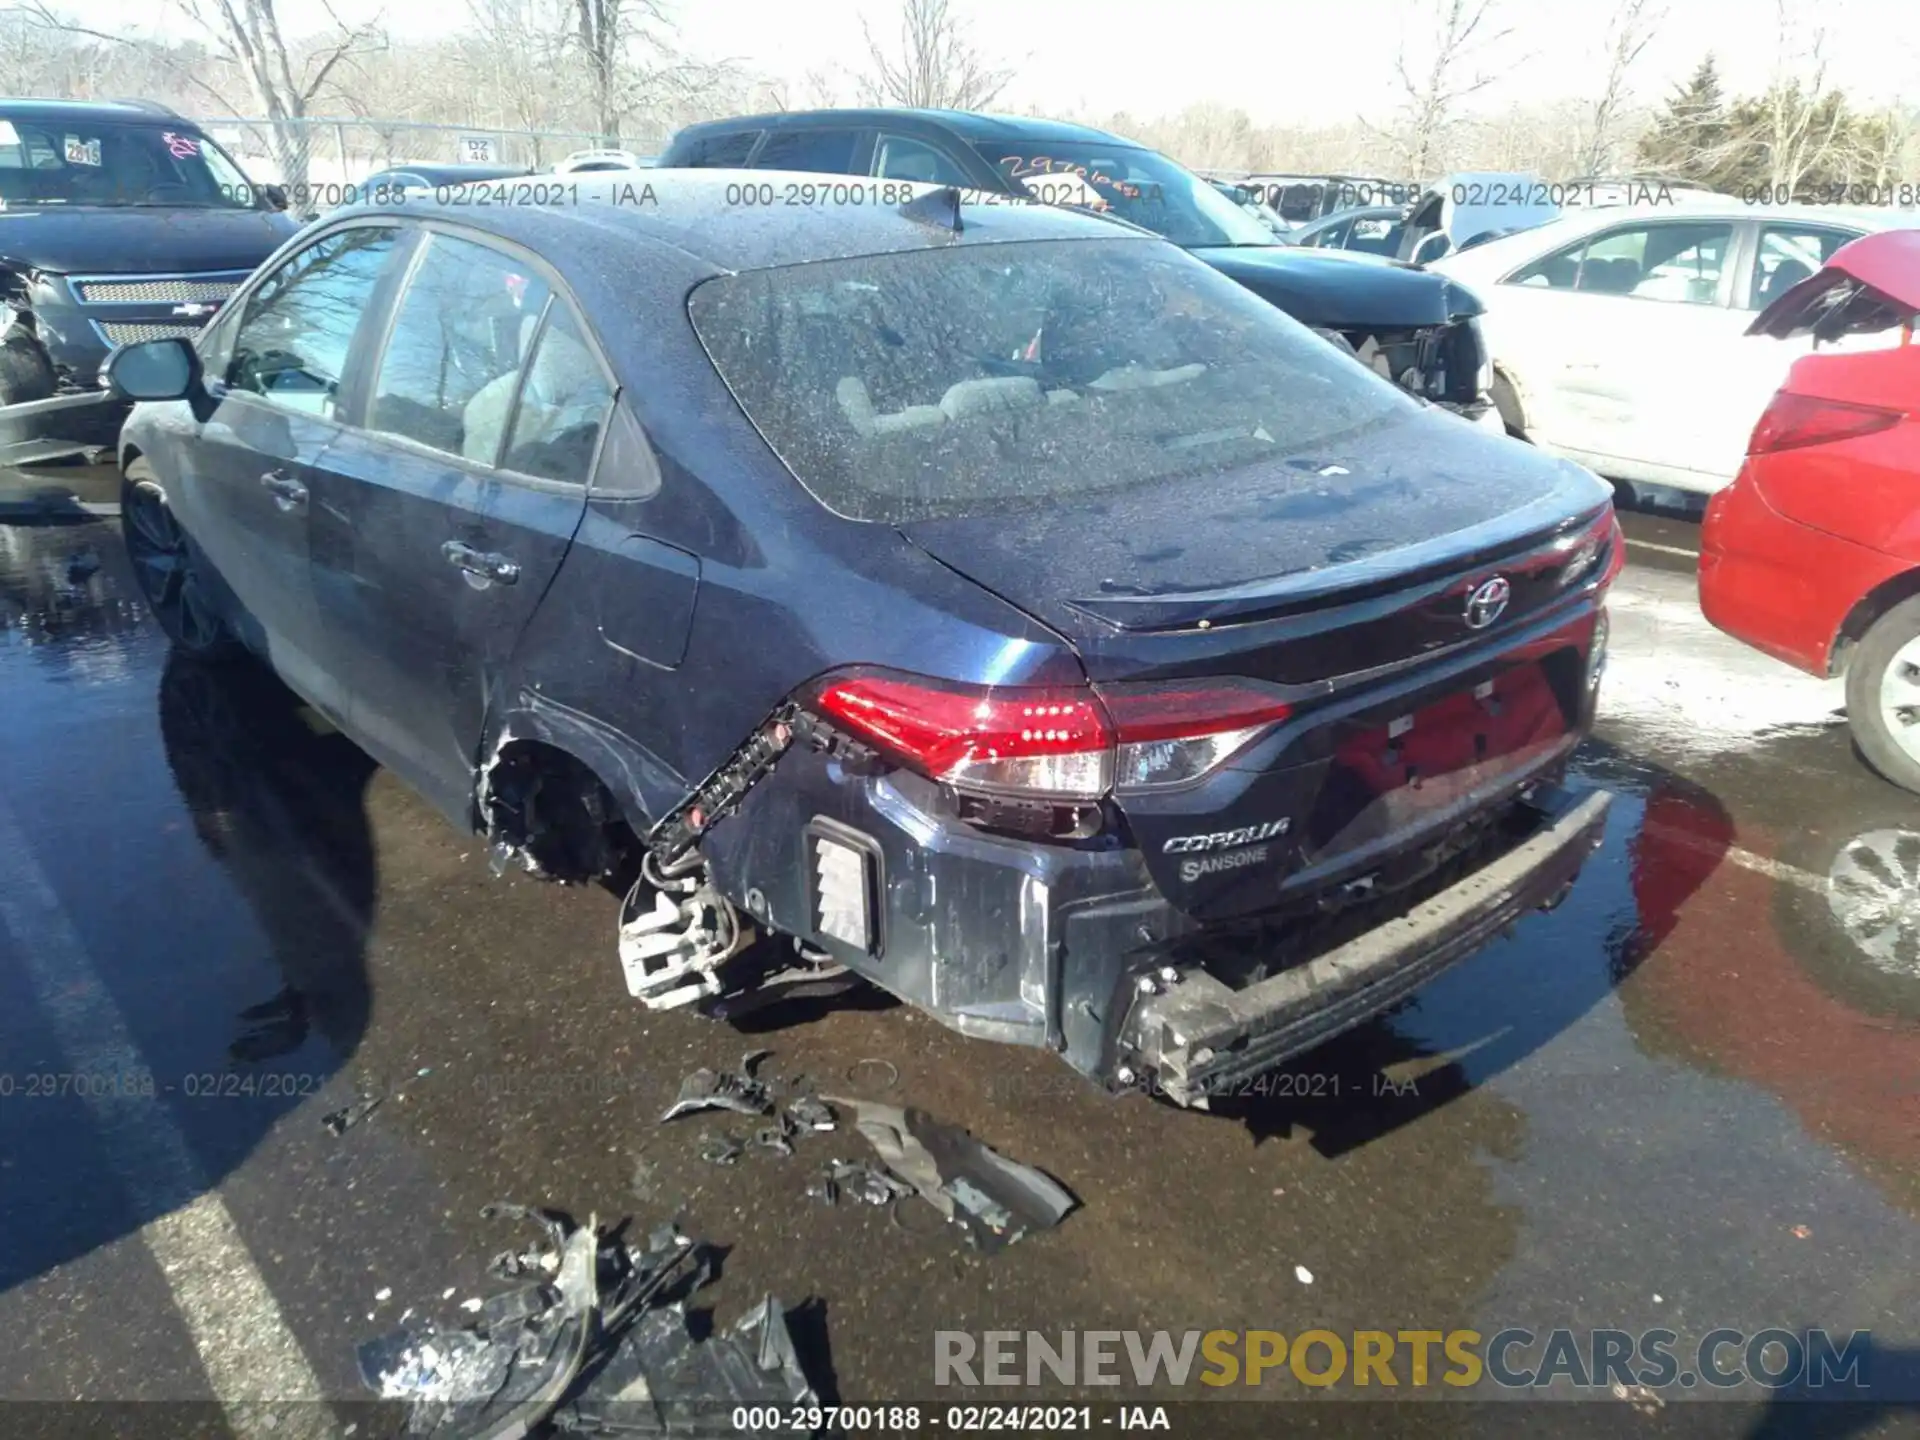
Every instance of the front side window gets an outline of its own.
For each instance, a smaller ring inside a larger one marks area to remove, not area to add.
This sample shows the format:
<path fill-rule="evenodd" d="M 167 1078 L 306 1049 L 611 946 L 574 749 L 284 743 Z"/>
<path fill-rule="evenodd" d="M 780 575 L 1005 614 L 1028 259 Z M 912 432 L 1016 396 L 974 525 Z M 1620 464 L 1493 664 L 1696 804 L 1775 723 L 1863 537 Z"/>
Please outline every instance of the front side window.
<path fill-rule="evenodd" d="M 494 464 L 512 408 L 516 381 L 550 292 L 545 282 L 522 261 L 465 239 L 434 233 L 408 284 L 380 363 L 367 420 L 368 429 L 404 438 L 479 464 Z"/>
<path fill-rule="evenodd" d="M 556 299 L 534 345 L 509 432 L 501 468 L 546 479 L 586 484 L 614 388 L 584 339 L 570 307 Z"/>
<path fill-rule="evenodd" d="M 1404 228 L 1403 224 L 1391 217 L 1360 217 L 1353 220 L 1351 233 L 1344 248 L 1386 256 L 1397 256 Z"/>
<path fill-rule="evenodd" d="M 51 123 L 24 119 L 0 119 L 0 209 L 17 210 L 47 207 L 257 209 L 261 203 L 240 168 L 204 136 L 190 130 L 110 122 Z"/>
<path fill-rule="evenodd" d="M 348 354 L 383 267 L 398 241 L 394 228 L 368 226 L 337 231 L 298 252 L 251 295 L 235 333 L 225 376 L 231 389 L 257 394 L 306 414 L 333 419 Z"/>
<path fill-rule="evenodd" d="M 1132 146 L 1036 142 L 986 142 L 975 147 L 1013 186 L 1044 203 L 1096 209 L 1150 230 L 1185 248 L 1272 245 L 1276 239 L 1268 228 L 1204 179 L 1156 152 Z"/>
<path fill-rule="evenodd" d="M 1510 282 L 1522 285 L 1699 305 L 1718 305 L 1722 278 L 1732 246 L 1733 226 L 1725 223 L 1689 222 L 1647 225 L 1613 231 L 1558 251 L 1515 274 Z"/>
<path fill-rule="evenodd" d="M 693 291 L 689 314 L 719 373 L 770 446 L 817 499 L 843 516 L 892 523 L 924 518 L 1024 511 L 1146 484 L 1170 484 L 1270 461 L 1417 409 L 1411 398 L 1219 272 L 1177 251 L 1141 238 L 971 245 L 847 259 L 715 277 Z"/>

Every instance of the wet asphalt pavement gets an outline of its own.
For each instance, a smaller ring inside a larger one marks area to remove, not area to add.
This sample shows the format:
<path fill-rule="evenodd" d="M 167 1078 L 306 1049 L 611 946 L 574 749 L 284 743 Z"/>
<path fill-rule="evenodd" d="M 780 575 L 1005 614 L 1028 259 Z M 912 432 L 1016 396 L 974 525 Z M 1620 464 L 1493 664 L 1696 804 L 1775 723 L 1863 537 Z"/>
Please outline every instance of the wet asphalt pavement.
<path fill-rule="evenodd" d="M 651 1015 L 626 998 L 613 951 L 614 897 L 491 874 L 483 851 L 262 677 L 216 680 L 176 664 L 139 606 L 111 516 L 70 510 L 0 527 L 0 1333 L 0 1400 L 194 1401 L 249 1396 L 360 1399 L 353 1347 L 411 1309 L 460 1321 L 459 1300 L 488 1292 L 484 1262 L 518 1237 L 477 1214 L 499 1197 L 681 1225 L 728 1249 L 708 1302 L 723 1325 L 765 1295 L 818 1302 L 803 1329 L 826 1393 L 848 1402 L 1034 1399 L 1028 1391 L 954 1397 L 931 1384 L 934 1330 L 1593 1328 L 1871 1330 L 1877 1405 L 1863 1408 L 1672 1400 L 1656 1411 L 1605 1398 L 1549 1411 L 1359 1403 L 1351 1386 L 1310 1392 L 1279 1370 L 1235 1415 L 1255 1432 L 1422 1434 L 1535 1433 L 1769 1435 L 1920 1434 L 1920 1344 L 1920 968 L 1912 929 L 1855 944 L 1834 922 L 1825 877 L 1854 836 L 1920 828 L 1920 802 L 1881 783 L 1851 753 L 1833 687 L 1799 677 L 1715 634 L 1692 606 L 1691 520 L 1632 515 L 1600 735 L 1580 757 L 1580 780 L 1618 792 L 1607 840 L 1567 903 L 1439 978 L 1400 1011 L 1295 1061 L 1270 1085 L 1202 1115 L 1091 1091 L 1048 1056 L 964 1039 L 903 1006 L 840 1004 L 751 1035 L 687 1014 Z M 697 1155 L 709 1116 L 655 1125 L 685 1071 L 766 1045 L 773 1073 L 924 1108 L 1060 1178 L 1084 1203 L 1060 1228 L 992 1258 L 965 1252 L 926 1209 L 821 1208 L 802 1193 L 826 1157 L 867 1157 L 851 1132 L 803 1138 L 798 1157 L 713 1166 Z M 235 1410 L 236 1433 L 331 1434 L 314 1406 L 271 1429 Z M 368 1119 L 335 1137 L 320 1118 L 364 1095 L 382 1098 Z M 74 1415 L 2 1404 L 3 1434 Z M 223 1434 L 210 1409 L 161 1412 Z M 1176 1411 L 1175 1434 L 1227 1433 Z"/>

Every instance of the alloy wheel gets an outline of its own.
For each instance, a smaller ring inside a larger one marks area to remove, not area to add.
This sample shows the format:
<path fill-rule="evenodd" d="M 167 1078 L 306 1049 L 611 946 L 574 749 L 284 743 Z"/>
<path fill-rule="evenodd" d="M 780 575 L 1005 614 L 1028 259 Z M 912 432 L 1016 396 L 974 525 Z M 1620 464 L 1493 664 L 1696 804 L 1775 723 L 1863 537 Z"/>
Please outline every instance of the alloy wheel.
<path fill-rule="evenodd" d="M 187 535 L 178 522 L 158 485 L 142 480 L 129 487 L 123 510 L 123 526 L 129 555 L 139 588 L 166 634 L 187 650 L 202 651 L 212 648 L 221 638 L 221 624 L 208 601 Z"/>

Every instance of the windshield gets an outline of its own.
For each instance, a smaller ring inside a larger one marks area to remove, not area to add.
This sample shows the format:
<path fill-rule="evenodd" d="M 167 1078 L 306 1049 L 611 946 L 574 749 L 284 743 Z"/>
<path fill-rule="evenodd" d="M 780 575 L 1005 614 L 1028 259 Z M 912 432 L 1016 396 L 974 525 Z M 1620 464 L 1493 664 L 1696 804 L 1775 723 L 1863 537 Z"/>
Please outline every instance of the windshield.
<path fill-rule="evenodd" d="M 1185 248 L 1275 244 L 1275 237 L 1261 221 L 1215 189 L 1212 184 L 1159 153 L 1133 146 L 1034 142 L 991 142 L 975 148 L 1007 178 L 1048 204 L 1091 206 L 1148 229 Z"/>
<path fill-rule="evenodd" d="M 98 207 L 185 207 L 247 210 L 258 208 L 254 189 L 237 166 L 202 135 L 155 126 L 93 121 L 50 123 L 33 120 L 0 118 L 0 205 L 10 209 L 55 205 Z"/>
<path fill-rule="evenodd" d="M 806 487 L 829 508 L 850 518 L 887 522 L 1029 510 L 1147 484 L 1172 484 L 1275 460 L 1416 407 L 1403 393 L 1239 285 L 1184 254 L 1144 238 L 967 245 L 716 276 L 693 291 L 690 316 L 719 373 L 768 443 Z"/>

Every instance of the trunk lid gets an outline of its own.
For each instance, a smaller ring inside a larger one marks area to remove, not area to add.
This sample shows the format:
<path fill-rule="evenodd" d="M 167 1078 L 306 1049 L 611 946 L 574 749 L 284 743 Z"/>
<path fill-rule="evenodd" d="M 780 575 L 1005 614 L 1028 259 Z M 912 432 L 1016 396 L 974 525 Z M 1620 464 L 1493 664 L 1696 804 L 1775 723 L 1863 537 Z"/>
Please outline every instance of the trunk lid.
<path fill-rule="evenodd" d="M 1434 410 L 1353 433 L 1309 452 L 1196 480 L 1089 498 L 1029 516 L 922 520 L 898 527 L 909 540 L 954 570 L 1025 610 L 1074 643 L 1094 681 L 1234 672 L 1285 684 L 1308 684 L 1406 659 L 1467 638 L 1462 583 L 1482 570 L 1591 522 L 1609 504 L 1609 489 L 1589 472 Z M 1510 622 L 1551 598 L 1542 561 L 1511 576 Z"/>
<path fill-rule="evenodd" d="M 1034 518 L 919 521 L 899 527 L 919 547 L 1055 628 L 1075 646 L 1097 690 L 1135 682 L 1235 677 L 1263 682 L 1295 709 L 1194 784 L 1117 793 L 1118 805 L 1152 875 L 1170 900 L 1204 923 L 1325 902 L 1338 886 L 1410 883 L 1502 809 L 1500 798 L 1565 757 L 1589 718 L 1585 666 L 1595 616 L 1581 607 L 1544 637 L 1530 621 L 1613 566 L 1610 491 L 1588 472 L 1443 414 L 1424 413 L 1279 463 L 1067 507 Z"/>

